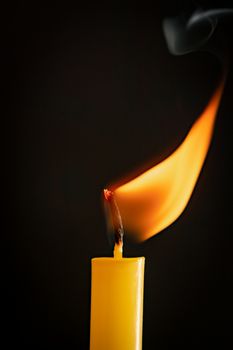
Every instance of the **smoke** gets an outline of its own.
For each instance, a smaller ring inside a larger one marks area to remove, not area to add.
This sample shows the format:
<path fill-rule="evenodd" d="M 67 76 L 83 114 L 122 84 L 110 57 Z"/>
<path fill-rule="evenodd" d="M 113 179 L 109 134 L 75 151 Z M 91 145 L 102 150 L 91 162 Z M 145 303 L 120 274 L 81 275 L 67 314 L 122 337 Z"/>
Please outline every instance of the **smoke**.
<path fill-rule="evenodd" d="M 233 15 L 233 9 L 228 9 L 224 8 L 222 9 L 217 9 L 203 10 L 199 9 L 194 12 L 190 17 L 180 16 L 169 18 L 165 18 L 162 25 L 164 34 L 167 44 L 169 51 L 174 55 L 182 55 L 203 48 L 206 43 L 207 43 L 214 32 L 218 22 L 224 17 L 231 15 Z"/>

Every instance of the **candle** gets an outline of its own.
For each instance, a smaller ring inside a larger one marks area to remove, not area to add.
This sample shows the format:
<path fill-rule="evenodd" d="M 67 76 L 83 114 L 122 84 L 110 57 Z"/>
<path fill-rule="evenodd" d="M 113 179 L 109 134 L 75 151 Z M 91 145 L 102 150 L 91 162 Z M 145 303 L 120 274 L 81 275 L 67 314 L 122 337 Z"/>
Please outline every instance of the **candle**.
<path fill-rule="evenodd" d="M 90 350 L 140 350 L 142 347 L 142 326 L 143 304 L 144 265 L 144 257 L 137 258 L 96 258 L 92 259 L 92 280 L 91 303 L 91 319 Z"/>
<path fill-rule="evenodd" d="M 115 228 L 115 238 L 114 257 L 96 258 L 92 258 L 92 275 L 91 298 L 91 317 L 90 340 L 90 350 L 140 350 L 142 347 L 142 330 L 143 308 L 144 272 L 145 257 L 125 258 L 122 257 L 123 240 L 123 229 L 121 220 L 117 206 L 111 191 L 106 191 L 105 196 L 110 205 L 112 213 L 113 224 Z"/>

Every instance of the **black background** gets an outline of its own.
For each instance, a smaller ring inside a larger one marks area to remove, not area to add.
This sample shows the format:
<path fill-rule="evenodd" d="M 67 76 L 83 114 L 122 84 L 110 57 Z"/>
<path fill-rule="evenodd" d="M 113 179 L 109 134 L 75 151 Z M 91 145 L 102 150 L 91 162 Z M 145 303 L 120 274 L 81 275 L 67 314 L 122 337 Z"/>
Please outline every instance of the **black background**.
<path fill-rule="evenodd" d="M 88 6 L 22 1 L 11 5 L 2 13 L 6 34 L 2 42 L 4 63 L 1 71 L 5 73 L 6 113 L 4 120 L 4 153 L 6 162 L 3 168 L 6 179 L 2 185 L 6 193 L 3 212 L 5 227 L 3 234 L 7 253 L 3 263 L 3 288 L 5 292 L 2 301 L 5 311 L 3 317 L 8 341 L 33 348 L 37 346 L 61 345 L 65 348 L 89 349 L 90 280 L 90 259 L 97 256 L 110 256 L 112 252 L 107 240 L 104 213 L 101 202 L 101 191 L 108 184 L 123 178 L 133 171 L 144 168 L 163 159 L 178 146 L 210 98 L 220 74 L 220 65 L 214 57 L 202 52 L 176 57 L 168 52 L 160 23 L 165 16 L 173 15 L 190 6 L 185 2 L 155 2 L 153 8 L 132 5 L 128 7 L 92 5 Z M 153 349 L 169 339 L 188 344 L 202 337 L 230 336 L 232 329 L 232 196 L 232 138 L 231 121 L 233 113 L 233 76 L 231 67 L 218 115 L 213 141 L 204 167 L 188 207 L 177 221 L 160 234 L 141 244 L 125 241 L 125 256 L 146 256 L 143 349 Z M 218 30 L 228 44 L 230 59 L 232 63 L 232 18 L 220 24 Z M 204 8 L 219 4 L 200 2 Z M 221 1 L 221 7 L 230 5 Z"/>

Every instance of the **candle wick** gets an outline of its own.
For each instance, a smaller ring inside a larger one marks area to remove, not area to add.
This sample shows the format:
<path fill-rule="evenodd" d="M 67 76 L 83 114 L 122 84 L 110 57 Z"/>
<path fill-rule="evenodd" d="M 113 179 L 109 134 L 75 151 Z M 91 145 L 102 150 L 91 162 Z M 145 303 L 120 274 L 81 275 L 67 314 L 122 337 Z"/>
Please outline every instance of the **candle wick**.
<path fill-rule="evenodd" d="M 122 258 L 123 252 L 123 241 L 119 244 L 115 243 L 114 247 L 114 251 L 113 252 L 114 258 Z"/>
<path fill-rule="evenodd" d="M 109 205 L 111 213 L 112 223 L 114 230 L 114 237 L 115 241 L 114 250 L 114 258 L 118 258 L 122 257 L 123 247 L 123 238 L 124 232 L 122 220 L 118 206 L 114 196 L 113 192 L 107 189 L 104 189 L 104 196 Z"/>

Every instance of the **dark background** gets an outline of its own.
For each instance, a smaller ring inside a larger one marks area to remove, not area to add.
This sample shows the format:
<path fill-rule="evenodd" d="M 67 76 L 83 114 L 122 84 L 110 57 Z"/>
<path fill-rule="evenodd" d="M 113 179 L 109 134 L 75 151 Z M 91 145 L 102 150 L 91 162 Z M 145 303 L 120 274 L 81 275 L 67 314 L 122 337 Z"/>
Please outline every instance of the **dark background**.
<path fill-rule="evenodd" d="M 3 263 L 2 285 L 4 292 L 2 303 L 5 310 L 3 317 L 8 344 L 29 345 L 33 350 L 36 346 L 61 345 L 65 348 L 89 349 L 90 280 L 90 262 L 92 257 L 112 255 L 107 239 L 104 214 L 101 201 L 101 191 L 108 184 L 123 178 L 133 171 L 162 160 L 179 145 L 211 96 L 220 74 L 220 65 L 214 57 L 201 52 L 183 56 L 173 56 L 168 52 L 160 23 L 165 16 L 174 15 L 191 5 L 181 1 L 172 4 L 166 1 L 155 2 L 153 8 L 132 5 L 128 7 L 88 6 L 22 1 L 11 5 L 2 14 L 6 33 L 2 42 L 4 63 L 1 68 L 6 78 L 4 85 L 6 114 L 3 119 L 4 133 L 4 174 L 6 178 L 2 186 L 6 193 L 3 215 L 5 225 L 3 250 L 7 253 Z M 231 121 L 233 113 L 233 76 L 231 67 L 218 115 L 213 141 L 204 167 L 188 207 L 177 221 L 160 234 L 141 244 L 135 244 L 125 239 L 125 256 L 146 256 L 143 349 L 154 349 L 168 340 L 189 344 L 203 337 L 230 336 L 232 331 L 232 207 L 232 173 L 230 169 L 232 158 L 232 138 Z M 217 31 L 224 37 L 230 50 L 229 56 L 232 63 L 232 19 L 228 19 Z M 230 5 L 226 2 L 200 3 L 205 7 Z"/>

